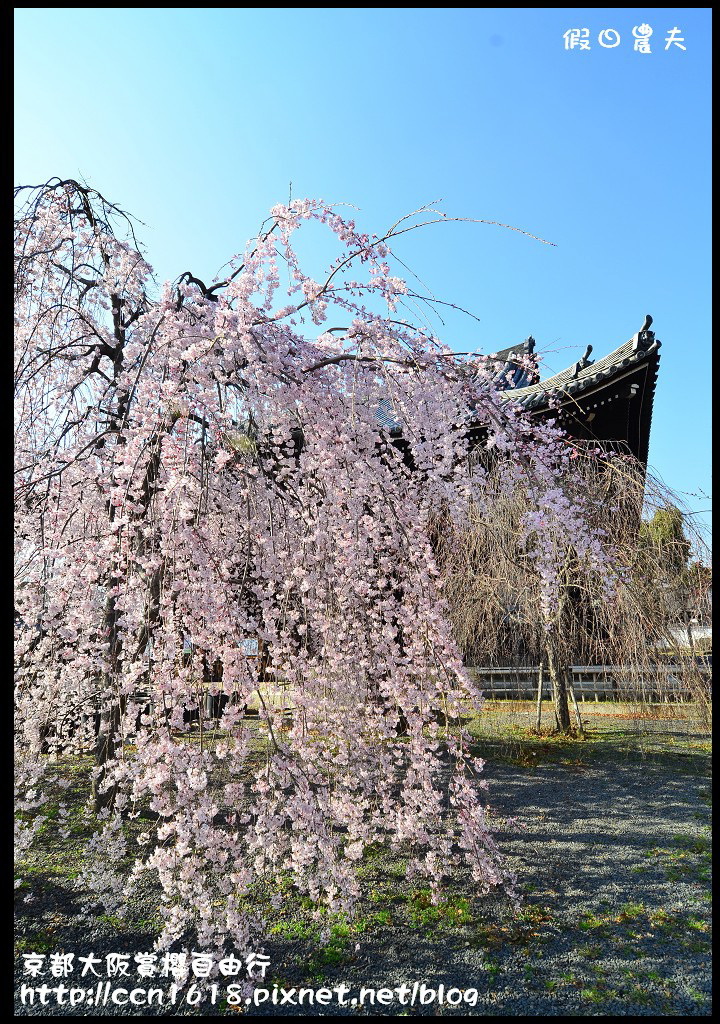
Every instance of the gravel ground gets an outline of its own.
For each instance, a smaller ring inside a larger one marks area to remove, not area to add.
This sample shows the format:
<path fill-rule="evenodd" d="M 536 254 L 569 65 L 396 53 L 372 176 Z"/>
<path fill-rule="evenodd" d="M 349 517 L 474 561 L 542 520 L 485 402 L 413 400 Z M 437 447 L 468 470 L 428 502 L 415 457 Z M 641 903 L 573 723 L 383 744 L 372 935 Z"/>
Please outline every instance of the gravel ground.
<path fill-rule="evenodd" d="M 383 911 L 389 923 L 378 922 L 363 933 L 337 937 L 324 946 L 286 923 L 265 945 L 271 960 L 265 984 L 278 1001 L 234 1008 L 222 1001 L 229 979 L 221 979 L 216 1004 L 206 994 L 194 1008 L 181 1001 L 160 1007 L 68 1005 L 21 1005 L 22 959 L 16 961 L 16 1015 L 25 1015 L 257 1015 L 466 1015 L 470 1016 L 667 1015 L 710 1015 L 710 986 L 708 877 L 710 813 L 707 745 L 665 735 L 638 746 L 609 743 L 576 745 L 559 758 L 548 743 L 548 763 L 542 763 L 542 745 L 509 763 L 487 754 L 490 802 L 499 824 L 516 816 L 522 827 L 500 829 L 498 841 L 517 877 L 523 900 L 519 918 L 503 897 L 487 898 L 466 914 L 461 882 L 447 906 L 461 908 L 457 926 L 423 905 L 397 874 L 397 863 L 381 859 L 370 867 L 365 881 L 376 896 L 361 913 Z M 53 887 L 45 881 L 19 902 L 17 933 L 20 952 L 37 951 L 38 934 L 44 935 L 45 950 L 103 957 L 110 952 L 133 953 L 152 949 L 152 933 L 141 925 L 119 930 L 90 900 L 61 881 Z M 405 984 L 409 1001 L 415 981 L 436 993 L 432 1001 L 403 1006 L 394 993 L 389 1004 L 351 1005 L 362 989 L 395 989 Z M 343 1007 L 334 994 L 329 1005 L 296 1005 L 298 987 L 331 988 L 348 985 Z M 141 921 L 155 897 L 149 887 L 130 910 Z M 133 974 L 126 986 L 160 987 Z M 439 986 L 459 1005 L 440 1003 Z M 31 983 L 57 985 L 57 979 L 46 976 Z"/>

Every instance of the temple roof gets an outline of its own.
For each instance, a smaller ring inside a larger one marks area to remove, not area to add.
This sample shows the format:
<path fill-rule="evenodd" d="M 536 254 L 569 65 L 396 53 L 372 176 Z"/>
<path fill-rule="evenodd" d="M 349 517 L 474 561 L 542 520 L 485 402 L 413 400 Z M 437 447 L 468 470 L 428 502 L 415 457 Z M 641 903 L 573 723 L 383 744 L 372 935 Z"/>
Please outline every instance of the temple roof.
<path fill-rule="evenodd" d="M 530 335 L 521 345 L 508 347 L 493 354 L 490 358 L 503 364 L 493 379 L 493 383 L 497 390 L 516 390 L 537 383 L 539 379 L 539 374 L 537 357 L 534 352 L 536 341 Z"/>
<path fill-rule="evenodd" d="M 576 397 L 594 387 L 618 378 L 624 370 L 648 360 L 658 362 L 657 352 L 661 344 L 649 328 L 653 318 L 648 316 L 644 328 L 608 355 L 595 362 L 587 358 L 592 347 L 588 346 L 585 354 L 579 361 L 554 376 L 530 385 L 508 390 L 507 397 L 529 409 L 546 404 L 550 395 Z"/>
<path fill-rule="evenodd" d="M 660 343 L 650 329 L 652 317 L 648 315 L 641 330 L 609 354 L 596 361 L 589 359 L 592 346 L 588 345 L 580 359 L 566 369 L 544 380 L 540 380 L 534 339 L 530 337 L 520 344 L 493 353 L 489 358 L 498 367 L 491 383 L 504 400 L 519 404 L 535 417 L 554 417 L 572 438 L 631 453 L 643 463 L 647 463 L 651 418 L 659 361 Z M 402 436 L 402 422 L 391 400 L 383 397 L 375 408 L 379 423 L 395 438 Z M 485 427 L 479 424 L 471 429 L 479 441 L 484 435 Z M 481 387 L 488 388 L 487 377 L 478 378 Z"/>
<path fill-rule="evenodd" d="M 608 355 L 596 361 L 588 359 L 593 346 L 587 346 L 584 354 L 576 363 L 552 377 L 523 386 L 506 388 L 502 397 L 519 404 L 534 414 L 552 413 L 572 435 L 589 440 L 623 445 L 645 464 L 647 459 L 654 392 L 658 369 L 660 343 L 650 329 L 652 317 L 648 315 L 642 329 Z M 515 349 L 498 353 L 498 358 L 504 358 Z"/>

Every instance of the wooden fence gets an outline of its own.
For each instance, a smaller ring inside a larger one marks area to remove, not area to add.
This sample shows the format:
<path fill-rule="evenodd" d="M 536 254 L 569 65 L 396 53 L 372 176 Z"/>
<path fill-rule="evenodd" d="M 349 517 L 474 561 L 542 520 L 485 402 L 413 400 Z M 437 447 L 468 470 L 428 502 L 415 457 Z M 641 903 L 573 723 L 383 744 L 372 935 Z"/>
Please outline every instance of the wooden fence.
<path fill-rule="evenodd" d="M 697 695 L 698 686 L 707 687 L 706 694 L 711 697 L 711 666 L 707 664 L 688 665 L 655 665 L 640 678 L 635 671 L 626 666 L 571 666 L 572 685 L 576 698 L 581 701 L 593 700 L 662 701 L 693 700 Z M 540 666 L 497 667 L 473 666 L 467 670 L 489 699 L 531 699 L 538 696 Z M 551 682 L 546 669 L 543 678 L 543 699 L 551 699 Z"/>

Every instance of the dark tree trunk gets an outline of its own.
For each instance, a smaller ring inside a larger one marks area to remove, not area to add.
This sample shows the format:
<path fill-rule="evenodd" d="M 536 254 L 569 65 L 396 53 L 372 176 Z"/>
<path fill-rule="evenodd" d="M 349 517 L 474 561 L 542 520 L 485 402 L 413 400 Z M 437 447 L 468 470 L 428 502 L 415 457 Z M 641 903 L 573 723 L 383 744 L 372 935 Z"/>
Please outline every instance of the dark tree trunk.
<path fill-rule="evenodd" d="M 120 725 L 121 709 L 119 704 L 115 703 L 110 707 L 102 710 L 99 715 L 99 722 L 94 753 L 96 772 L 92 784 L 92 794 L 93 806 L 95 813 L 107 808 L 112 809 L 116 791 L 116 786 L 111 786 L 102 792 L 102 785 L 107 775 L 109 764 L 115 759 L 115 741 Z"/>
<path fill-rule="evenodd" d="M 113 590 L 118 585 L 118 579 L 113 575 L 109 581 L 110 593 L 106 600 L 104 618 L 104 626 L 109 639 L 109 670 L 103 674 L 101 703 L 95 747 L 95 772 L 92 785 L 92 797 L 95 813 L 107 808 L 111 809 L 114 803 L 115 793 L 114 785 L 102 792 L 101 786 L 107 776 L 108 764 L 114 759 L 116 740 L 119 730 L 122 710 L 119 697 L 115 692 L 117 683 L 121 649 L 121 640 L 118 625 L 119 615 Z"/>
<path fill-rule="evenodd" d="M 551 642 L 548 646 L 547 653 L 548 670 L 552 685 L 554 704 L 560 731 L 566 734 L 570 732 L 571 726 L 570 721 L 569 698 L 569 672 L 567 666 L 560 664 Z"/>

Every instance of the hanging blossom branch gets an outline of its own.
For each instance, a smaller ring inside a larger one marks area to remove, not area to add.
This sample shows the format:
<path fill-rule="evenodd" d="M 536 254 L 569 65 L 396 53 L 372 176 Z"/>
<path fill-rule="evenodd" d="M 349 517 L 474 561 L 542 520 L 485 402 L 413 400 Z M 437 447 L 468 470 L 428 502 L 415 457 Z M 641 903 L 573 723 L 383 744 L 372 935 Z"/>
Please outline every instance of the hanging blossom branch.
<path fill-rule="evenodd" d="M 539 513 L 558 487 L 567 456 L 559 437 L 498 402 L 484 360 L 464 361 L 426 332 L 368 308 L 382 299 L 390 313 L 408 287 L 390 272 L 388 241 L 440 217 L 371 238 L 322 202 L 301 199 L 273 209 L 270 222 L 220 283 L 207 287 L 189 271 L 152 297 L 152 271 L 139 250 L 126 214 L 87 186 L 56 179 L 29 191 L 16 223 L 17 643 L 18 800 L 25 813 L 23 841 L 32 842 L 54 756 L 93 750 L 95 761 L 92 801 L 99 828 L 87 851 L 87 875 L 115 910 L 145 871 L 155 873 L 163 889 L 163 945 L 183 939 L 247 949 L 259 939 L 243 902 L 254 883 L 289 876 L 296 887 L 335 910 L 352 911 L 359 892 L 356 866 L 368 844 L 382 843 L 409 854 L 409 871 L 429 878 L 434 894 L 459 863 L 469 865 L 480 893 L 510 881 L 486 820 L 479 771 L 460 721 L 481 704 L 453 635 L 437 553 L 439 521 L 456 530 L 480 512 L 488 521 L 522 482 Z M 558 535 L 587 536 L 586 549 L 603 572 L 588 513 L 553 501 L 551 531 L 532 520 L 541 571 L 553 579 Z M 304 222 L 317 222 L 333 234 L 341 254 L 319 284 L 301 269 L 293 238 Z M 150 822 L 129 877 L 124 874 L 124 816 L 141 814 Z M 472 452 L 481 431 L 480 449 L 506 455 L 504 473 L 488 487 L 488 471 Z M 266 755 L 260 771 L 244 710 L 259 705 Z M 393 434 L 378 411 L 390 407 L 400 426 Z M 315 332 L 332 315 L 348 327 Z M 189 743 L 190 719 L 197 720 L 202 742 Z M 342 277 L 357 263 L 365 276 L 352 282 Z M 261 643 L 257 663 L 244 652 L 253 640 Z M 291 712 L 277 706 L 280 679 Z M 280 260 L 290 279 L 281 295 Z"/>

